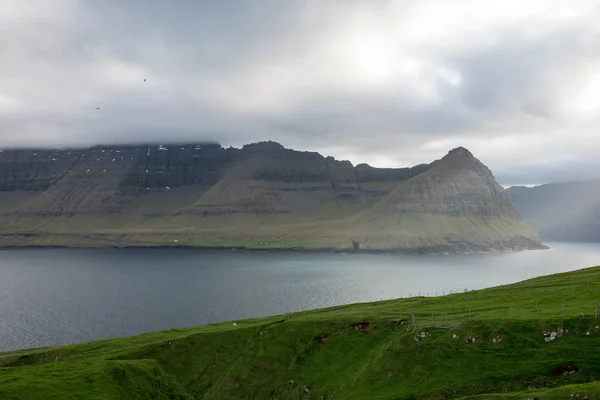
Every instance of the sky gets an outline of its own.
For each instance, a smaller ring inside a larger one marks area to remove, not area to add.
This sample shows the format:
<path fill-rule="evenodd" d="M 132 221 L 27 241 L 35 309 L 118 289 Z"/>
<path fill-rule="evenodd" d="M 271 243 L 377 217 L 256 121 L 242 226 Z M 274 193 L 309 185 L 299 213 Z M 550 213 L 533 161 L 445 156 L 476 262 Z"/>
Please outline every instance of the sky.
<path fill-rule="evenodd" d="M 439 159 L 454 147 L 464 146 L 491 169 L 501 184 L 533 184 L 600 177 L 600 57 L 600 6 L 596 0 L 361 0 L 228 0 L 214 1 L 102 0 L 1 0 L 0 11 L 0 147 L 56 147 L 119 143 L 219 141 L 224 147 L 272 139 L 289 148 L 312 151 L 378 167 L 404 167 Z"/>

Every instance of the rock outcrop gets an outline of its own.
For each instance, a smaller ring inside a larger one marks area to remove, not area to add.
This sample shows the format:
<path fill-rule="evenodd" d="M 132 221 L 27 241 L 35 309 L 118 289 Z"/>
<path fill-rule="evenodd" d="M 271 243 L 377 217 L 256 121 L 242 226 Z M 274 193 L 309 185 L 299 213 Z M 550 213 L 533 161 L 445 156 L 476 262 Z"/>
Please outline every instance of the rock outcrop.
<path fill-rule="evenodd" d="M 293 151 L 273 142 L 248 144 L 240 149 L 223 147 L 210 143 L 179 145 L 100 146 L 87 149 L 42 150 L 6 149 L 0 152 L 0 244 L 9 245 L 21 244 L 32 245 L 113 243 L 117 245 L 159 245 L 170 243 L 206 246 L 236 244 L 242 247 L 324 249 L 364 251 L 467 251 L 510 250 L 542 247 L 536 233 L 520 219 L 506 192 L 496 182 L 491 172 L 465 148 L 454 149 L 439 161 L 410 168 L 380 169 L 361 164 L 357 166 L 312 152 Z"/>

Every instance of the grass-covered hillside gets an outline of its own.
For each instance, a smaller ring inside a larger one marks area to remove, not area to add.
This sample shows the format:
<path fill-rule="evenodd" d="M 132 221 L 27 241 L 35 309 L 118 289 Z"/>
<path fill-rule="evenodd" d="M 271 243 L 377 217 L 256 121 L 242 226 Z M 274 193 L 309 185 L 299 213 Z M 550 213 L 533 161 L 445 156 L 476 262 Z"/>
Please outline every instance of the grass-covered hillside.
<path fill-rule="evenodd" d="M 600 399 L 600 321 L 596 320 L 596 300 L 600 293 L 600 267 L 578 271 L 538 278 L 511 285 L 435 298 L 415 298 L 351 305 L 259 319 L 235 321 L 189 329 L 178 329 L 127 338 L 12 352 L 0 355 L 0 399 L 359 399 Z"/>

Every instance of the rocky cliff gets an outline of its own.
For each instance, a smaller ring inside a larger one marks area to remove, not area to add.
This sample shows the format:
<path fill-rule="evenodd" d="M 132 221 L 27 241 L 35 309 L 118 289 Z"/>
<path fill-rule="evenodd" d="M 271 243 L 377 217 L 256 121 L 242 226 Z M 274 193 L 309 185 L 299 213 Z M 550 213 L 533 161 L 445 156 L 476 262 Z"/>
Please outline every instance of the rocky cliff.
<path fill-rule="evenodd" d="M 361 164 L 357 166 L 315 153 L 294 151 L 272 142 L 261 142 L 234 149 L 210 143 L 177 145 L 98 146 L 93 148 L 54 150 L 6 149 L 0 152 L 0 245 L 15 245 L 142 245 L 236 246 L 251 248 L 278 248 L 426 251 L 506 250 L 542 247 L 535 232 L 522 221 L 507 194 L 496 182 L 491 172 L 466 149 L 457 148 L 440 160 L 411 168 L 380 169 Z"/>

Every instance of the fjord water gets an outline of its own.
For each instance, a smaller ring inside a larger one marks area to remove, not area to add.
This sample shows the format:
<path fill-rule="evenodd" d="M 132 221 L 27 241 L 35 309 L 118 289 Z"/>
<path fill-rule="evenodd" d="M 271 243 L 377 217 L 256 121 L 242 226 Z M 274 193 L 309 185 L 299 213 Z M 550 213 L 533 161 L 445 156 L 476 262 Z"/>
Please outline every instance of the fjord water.
<path fill-rule="evenodd" d="M 418 295 L 439 295 L 452 291 L 483 288 L 600 264 L 600 244 L 551 243 L 552 250 L 488 254 L 419 256 L 322 254 L 215 251 L 184 249 L 29 249 L 0 251 L 0 351 L 124 336 L 165 329 L 195 326 L 213 322 L 263 316 L 336 305 Z"/>

